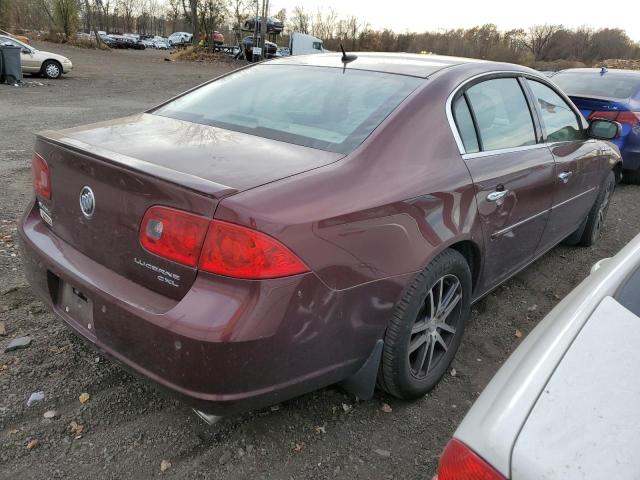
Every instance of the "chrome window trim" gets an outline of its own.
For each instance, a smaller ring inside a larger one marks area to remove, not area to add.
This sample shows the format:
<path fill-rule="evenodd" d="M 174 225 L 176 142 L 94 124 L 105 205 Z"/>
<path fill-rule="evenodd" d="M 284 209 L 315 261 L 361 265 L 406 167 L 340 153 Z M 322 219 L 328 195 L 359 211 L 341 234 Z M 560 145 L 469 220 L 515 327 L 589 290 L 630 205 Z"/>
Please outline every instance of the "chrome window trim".
<path fill-rule="evenodd" d="M 539 148 L 546 145 L 544 142 L 533 145 L 529 145 L 521 147 L 514 147 L 505 149 L 484 151 L 473 153 L 467 153 L 456 125 L 452 110 L 452 102 L 457 93 L 469 83 L 486 76 L 492 76 L 498 74 L 512 74 L 513 78 L 524 77 L 528 76 L 537 79 L 545 80 L 544 78 L 533 73 L 529 72 L 524 72 L 517 70 L 497 70 L 480 73 L 466 79 L 453 90 L 448 97 L 446 103 L 446 115 L 460 154 L 466 159 L 512 152 L 529 149 L 532 147 Z"/>
<path fill-rule="evenodd" d="M 465 153 L 461 155 L 464 160 L 469 160 L 477 158 L 487 157 L 501 154 L 517 152 L 547 148 L 547 145 L 543 143 L 537 143 L 539 144 L 528 145 L 517 147 L 506 148 L 479 152 L 473 153 Z"/>

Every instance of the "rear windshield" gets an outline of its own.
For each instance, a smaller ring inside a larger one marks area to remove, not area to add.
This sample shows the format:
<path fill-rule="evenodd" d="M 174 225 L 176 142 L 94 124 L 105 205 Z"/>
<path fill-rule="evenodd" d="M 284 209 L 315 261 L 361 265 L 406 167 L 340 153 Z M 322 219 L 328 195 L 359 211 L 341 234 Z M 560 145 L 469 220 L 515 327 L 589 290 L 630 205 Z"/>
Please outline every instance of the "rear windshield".
<path fill-rule="evenodd" d="M 159 115 L 246 133 L 314 148 L 346 154 L 355 149 L 423 80 L 418 78 L 400 75 L 349 69 L 288 65 L 275 65 L 263 64 L 239 71 L 208 84 L 157 109 L 153 113 Z"/>
<path fill-rule="evenodd" d="M 636 75 L 619 74 L 610 72 L 602 75 L 598 72 L 596 73 L 562 72 L 553 76 L 552 79 L 566 94 L 573 96 L 596 97 L 619 99 L 626 99 L 631 97 L 637 92 L 640 87 L 640 74 Z"/>

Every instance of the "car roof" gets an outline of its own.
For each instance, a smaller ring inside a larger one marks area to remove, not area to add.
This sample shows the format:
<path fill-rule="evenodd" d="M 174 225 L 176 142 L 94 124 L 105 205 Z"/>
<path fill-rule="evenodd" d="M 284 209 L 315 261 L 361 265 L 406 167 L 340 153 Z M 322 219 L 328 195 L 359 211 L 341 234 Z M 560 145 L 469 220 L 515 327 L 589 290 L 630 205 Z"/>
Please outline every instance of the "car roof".
<path fill-rule="evenodd" d="M 345 67 L 351 69 L 374 71 L 420 77 L 425 78 L 442 69 L 466 63 L 493 63 L 475 59 L 425 54 L 395 53 L 355 52 L 357 59 L 348 63 Z M 269 64 L 303 65 L 329 67 L 342 67 L 341 53 L 325 53 L 308 55 L 294 56 L 271 60 Z"/>

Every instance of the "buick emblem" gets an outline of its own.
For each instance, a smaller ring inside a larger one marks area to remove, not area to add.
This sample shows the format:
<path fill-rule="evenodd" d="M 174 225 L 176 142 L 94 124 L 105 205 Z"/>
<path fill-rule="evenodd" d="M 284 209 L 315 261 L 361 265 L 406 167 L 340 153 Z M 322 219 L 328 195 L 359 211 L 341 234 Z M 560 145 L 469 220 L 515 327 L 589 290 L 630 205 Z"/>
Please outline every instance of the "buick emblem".
<path fill-rule="evenodd" d="M 86 218 L 91 218 L 95 211 L 95 196 L 91 188 L 87 186 L 84 186 L 80 193 L 79 201 L 81 210 L 83 214 Z"/>

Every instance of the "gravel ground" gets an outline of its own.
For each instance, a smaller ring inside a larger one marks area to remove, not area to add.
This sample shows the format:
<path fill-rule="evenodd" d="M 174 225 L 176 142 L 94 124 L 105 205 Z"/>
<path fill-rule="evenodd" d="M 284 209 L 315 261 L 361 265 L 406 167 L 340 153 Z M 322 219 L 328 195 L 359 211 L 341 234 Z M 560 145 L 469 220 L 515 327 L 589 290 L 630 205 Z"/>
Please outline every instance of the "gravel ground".
<path fill-rule="evenodd" d="M 243 478 L 288 479 L 311 478 L 431 478 L 439 455 L 464 414 L 503 361 L 542 317 L 588 273 L 591 265 L 600 258 L 613 255 L 638 232 L 640 224 L 636 200 L 640 199 L 639 187 L 620 186 L 613 200 L 603 238 L 594 249 L 558 247 L 476 305 L 454 366 L 456 375 L 448 375 L 426 398 L 408 404 L 377 393 L 373 400 L 359 403 L 335 388 L 324 389 L 269 409 L 227 419 L 213 428 L 204 425 L 188 408 L 95 354 L 71 333 L 32 296 L 24 278 L 16 242 L 16 221 L 31 195 L 29 164 L 34 131 L 71 126 L 136 113 L 231 67 L 163 61 L 169 54 L 157 51 L 127 51 L 97 52 L 45 44 L 39 46 L 69 56 L 76 66 L 72 74 L 58 82 L 28 77 L 45 85 L 19 88 L 0 86 L 0 320 L 6 328 L 6 335 L 0 337 L 2 351 L 13 336 L 30 335 L 34 341 L 26 349 L 0 354 L 0 478 L 144 478 L 148 477 L 238 479 Z M 44 391 L 46 399 L 27 408 L 26 400 L 35 391 Z M 42 416 L 49 409 L 58 412 L 52 420 Z M 81 403 L 80 394 L 89 393 L 89 400 Z"/>

